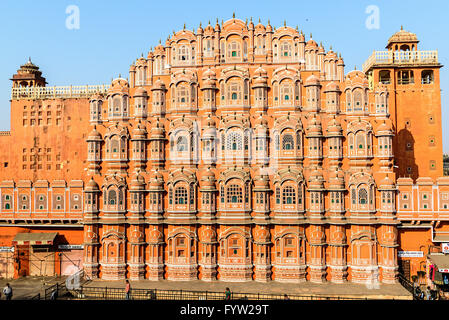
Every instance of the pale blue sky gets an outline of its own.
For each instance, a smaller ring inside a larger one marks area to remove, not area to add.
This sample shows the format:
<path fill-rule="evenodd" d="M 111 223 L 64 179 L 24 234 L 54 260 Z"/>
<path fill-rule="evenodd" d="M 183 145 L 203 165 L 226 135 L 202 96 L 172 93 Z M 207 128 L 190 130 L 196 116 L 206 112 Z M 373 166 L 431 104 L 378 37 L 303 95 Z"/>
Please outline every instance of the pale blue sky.
<path fill-rule="evenodd" d="M 10 100 L 11 77 L 22 64 L 31 56 L 32 61 L 39 66 L 50 85 L 65 85 L 106 84 L 120 73 L 127 77 L 130 64 L 143 53 L 146 55 L 150 47 L 158 45 L 159 39 L 165 40 L 169 34 L 182 28 L 185 22 L 187 29 L 197 28 L 200 22 L 205 25 L 210 21 L 214 24 L 217 18 L 225 21 L 232 17 L 233 11 L 242 20 L 252 17 L 255 22 L 260 18 L 265 25 L 269 19 L 272 26 L 281 27 L 286 19 L 288 25 L 303 30 L 307 40 L 311 32 L 317 42 L 322 41 L 327 51 L 331 44 L 334 51 L 341 52 L 348 72 L 356 66 L 360 69 L 362 64 L 374 50 L 383 50 L 389 37 L 403 25 L 406 30 L 416 33 L 420 42 L 419 47 L 423 50 L 439 49 L 439 61 L 445 66 L 441 70 L 443 144 L 444 152 L 449 152 L 449 114 L 448 110 L 449 78 L 448 62 L 449 54 L 449 44 L 447 40 L 449 0 L 405 1 L 378 0 L 330 1 L 293 0 L 275 1 L 260 0 L 256 1 L 175 1 L 152 1 L 111 1 L 101 0 L 91 1 L 61 0 L 21 1 L 1 0 L 0 5 L 0 37 L 3 43 L 0 55 L 0 107 L 2 111 L 0 119 L 0 130 L 10 130 Z M 80 10 L 80 28 L 76 30 L 66 29 L 66 8 L 70 5 L 77 5 Z M 369 5 L 379 6 L 380 29 L 369 29 L 364 25 L 368 15 L 365 11 Z"/>

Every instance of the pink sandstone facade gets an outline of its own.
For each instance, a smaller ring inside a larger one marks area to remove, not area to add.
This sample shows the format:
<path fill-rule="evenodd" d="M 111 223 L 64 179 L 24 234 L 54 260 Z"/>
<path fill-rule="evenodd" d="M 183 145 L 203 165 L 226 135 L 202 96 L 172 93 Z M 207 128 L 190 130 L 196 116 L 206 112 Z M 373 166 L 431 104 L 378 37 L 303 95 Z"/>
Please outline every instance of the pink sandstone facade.
<path fill-rule="evenodd" d="M 436 51 L 418 51 L 416 35 L 402 30 L 391 37 L 386 51 L 373 53 L 360 71 L 354 70 L 345 74 L 343 58 L 331 49 L 327 51 L 312 39 L 306 40 L 302 31 L 285 26 L 277 28 L 234 18 L 193 32 L 185 29 L 175 33 L 131 65 L 128 79 L 116 78 L 109 86 L 49 87 L 37 67 L 30 60 L 12 77 L 11 130 L 0 135 L 0 210 L 1 246 L 15 246 L 15 252 L 2 252 L 4 261 L 14 263 L 14 276 L 33 274 L 32 257 L 52 254 L 53 273 L 63 273 L 62 257 L 72 257 L 91 277 L 100 279 L 243 281 L 392 283 L 396 282 L 401 261 L 397 251 L 431 250 L 447 239 L 449 212 L 449 178 L 442 177 L 441 99 L 439 89 L 439 65 Z M 18 234 L 58 232 L 46 244 Z M 426 262 L 424 258 L 409 262 L 412 275 L 422 269 Z M 79 245 L 75 249 L 58 245 Z"/>

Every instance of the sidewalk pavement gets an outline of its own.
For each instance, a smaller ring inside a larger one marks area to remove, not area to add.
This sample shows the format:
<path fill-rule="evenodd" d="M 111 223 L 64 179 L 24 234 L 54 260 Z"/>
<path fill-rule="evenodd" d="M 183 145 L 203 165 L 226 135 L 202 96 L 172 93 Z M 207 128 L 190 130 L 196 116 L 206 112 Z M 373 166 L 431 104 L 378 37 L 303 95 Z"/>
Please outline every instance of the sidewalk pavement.
<path fill-rule="evenodd" d="M 198 280 L 192 281 L 174 281 L 164 280 L 156 281 L 143 280 L 139 281 L 130 281 L 131 287 L 138 289 L 155 289 L 178 290 L 224 292 L 226 287 L 229 287 L 232 292 L 239 293 L 256 293 L 302 295 L 313 296 L 328 296 L 346 298 L 412 300 L 412 294 L 399 284 L 378 284 L 368 285 L 351 283 L 337 284 L 328 282 L 321 284 L 308 282 L 296 283 L 281 283 L 273 281 L 268 283 L 263 283 L 254 281 L 248 282 L 224 282 L 220 281 L 206 282 Z M 92 287 L 125 288 L 125 280 L 114 281 L 98 280 L 92 280 L 83 286 Z"/>
<path fill-rule="evenodd" d="M 0 279 L 0 288 L 1 296 L 0 300 L 5 300 L 5 297 L 3 293 L 3 289 L 6 285 L 6 283 L 9 283 L 13 290 L 12 300 L 27 300 L 35 296 L 40 293 L 42 298 L 45 291 L 45 288 L 57 283 L 65 281 L 66 277 L 37 277 L 29 276 L 27 277 L 23 277 L 16 279 Z"/>
<path fill-rule="evenodd" d="M 290 283 L 281 283 L 274 281 L 267 283 L 263 283 L 255 281 L 247 282 L 225 282 L 221 281 L 207 282 L 198 280 L 192 281 L 174 281 L 164 280 L 156 281 L 142 280 L 140 281 L 130 281 L 131 287 L 138 289 L 154 289 L 177 290 L 203 291 L 222 292 L 228 287 L 235 293 L 256 293 L 279 294 L 301 295 L 310 296 L 326 296 L 346 298 L 412 300 L 412 295 L 404 288 L 399 284 L 384 284 L 370 285 L 356 284 L 349 282 L 343 284 L 327 283 L 319 284 L 308 282 L 303 282 L 298 284 Z M 43 296 L 45 287 L 64 281 L 66 277 L 23 277 L 18 279 L 0 279 L 0 290 L 2 291 L 6 284 L 9 283 L 13 289 L 13 300 L 22 299 L 29 299 L 39 293 Z M 93 280 L 85 284 L 85 286 L 92 287 L 125 288 L 125 280 L 114 281 L 98 280 Z M 6 300 L 2 292 L 0 300 Z"/>

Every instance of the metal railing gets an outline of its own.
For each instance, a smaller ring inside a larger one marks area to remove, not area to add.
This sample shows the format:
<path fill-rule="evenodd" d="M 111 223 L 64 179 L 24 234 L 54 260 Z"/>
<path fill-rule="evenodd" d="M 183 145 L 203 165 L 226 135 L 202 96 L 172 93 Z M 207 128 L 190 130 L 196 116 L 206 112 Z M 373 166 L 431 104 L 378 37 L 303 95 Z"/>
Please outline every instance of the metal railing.
<path fill-rule="evenodd" d="M 412 282 L 409 281 L 403 274 L 399 274 L 398 276 L 398 280 L 401 285 L 408 291 L 411 293 L 412 293 L 414 301 L 416 299 L 415 294 L 415 288 Z"/>
<path fill-rule="evenodd" d="M 375 64 L 409 64 L 432 63 L 438 63 L 438 50 L 432 50 L 430 51 L 374 51 L 373 53 L 366 61 L 362 66 L 363 72 L 366 72 L 369 68 Z"/>
<path fill-rule="evenodd" d="M 88 98 L 92 95 L 96 93 L 106 93 L 109 88 L 109 85 L 87 85 L 83 86 L 64 86 L 42 87 L 18 87 L 12 88 L 11 95 L 11 99 L 14 100 L 26 98 L 31 99 L 42 99 L 65 98 Z"/>
<path fill-rule="evenodd" d="M 135 300 L 225 300 L 225 292 L 198 291 L 178 290 L 146 289 L 131 289 L 130 295 L 130 299 Z M 73 290 L 71 293 L 75 299 L 113 300 L 125 300 L 126 296 L 124 288 L 92 287 L 87 287 L 83 286 L 78 290 Z M 285 294 L 244 293 L 238 293 L 232 292 L 230 299 L 233 300 L 285 300 Z M 288 295 L 289 300 L 367 300 L 370 298 L 345 297 L 298 295 Z"/>
<path fill-rule="evenodd" d="M 55 295 L 55 298 L 64 296 L 68 294 L 69 292 L 66 286 L 66 282 L 62 281 L 46 288 L 45 287 L 44 294 L 44 300 L 51 300 L 53 299 L 53 295 Z"/>
<path fill-rule="evenodd" d="M 31 297 L 30 300 L 40 300 L 41 298 L 41 294 L 39 293 L 37 294 L 36 295 Z"/>

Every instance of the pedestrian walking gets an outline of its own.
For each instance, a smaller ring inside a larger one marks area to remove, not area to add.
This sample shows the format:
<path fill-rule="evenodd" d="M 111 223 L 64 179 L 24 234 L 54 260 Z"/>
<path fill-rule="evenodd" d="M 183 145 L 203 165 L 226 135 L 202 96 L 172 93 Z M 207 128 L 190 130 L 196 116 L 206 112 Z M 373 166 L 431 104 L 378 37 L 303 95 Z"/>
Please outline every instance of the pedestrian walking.
<path fill-rule="evenodd" d="M 4 287 L 3 292 L 5 295 L 6 300 L 10 300 L 12 299 L 13 291 L 9 283 L 7 283 L 5 289 Z"/>
<path fill-rule="evenodd" d="M 426 300 L 431 300 L 431 291 L 430 286 L 428 286 L 426 292 Z"/>
<path fill-rule="evenodd" d="M 125 293 L 125 298 L 126 300 L 130 300 L 131 284 L 130 286 L 129 280 L 126 280 Z"/>
<path fill-rule="evenodd" d="M 231 292 L 229 288 L 227 287 L 226 286 L 225 293 L 225 300 L 231 300 Z"/>

